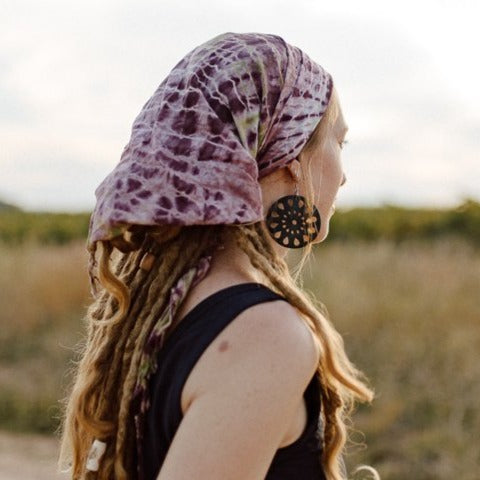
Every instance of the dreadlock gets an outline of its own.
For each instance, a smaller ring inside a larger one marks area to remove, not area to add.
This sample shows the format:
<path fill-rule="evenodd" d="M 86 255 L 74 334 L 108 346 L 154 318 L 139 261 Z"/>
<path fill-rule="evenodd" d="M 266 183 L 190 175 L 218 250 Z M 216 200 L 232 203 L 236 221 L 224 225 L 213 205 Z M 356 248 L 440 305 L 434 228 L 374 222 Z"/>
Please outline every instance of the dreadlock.
<path fill-rule="evenodd" d="M 196 264 L 200 256 L 218 240 L 219 228 L 190 227 L 182 229 L 181 233 L 162 244 L 145 228 L 144 240 L 137 250 L 124 252 L 120 255 L 112 255 L 112 242 L 103 240 L 99 271 L 99 278 L 104 288 L 88 308 L 84 320 L 87 326 L 87 340 L 79 342 L 76 352 L 81 358 L 75 370 L 75 376 L 69 397 L 63 400 L 65 407 L 60 455 L 60 461 L 65 458 L 66 451 L 70 448 L 72 455 L 72 479 L 109 478 L 115 467 L 115 478 L 125 478 L 123 463 L 132 459 L 119 460 L 132 448 L 126 449 L 127 438 L 132 443 L 132 426 L 128 424 L 129 401 L 132 394 L 142 347 L 157 318 L 167 302 L 168 293 L 183 271 Z M 116 442 L 109 442 L 102 461 L 102 468 L 97 473 L 84 470 L 85 456 L 93 438 L 113 438 Z M 114 275 L 109 266 L 110 260 L 113 264 Z"/>

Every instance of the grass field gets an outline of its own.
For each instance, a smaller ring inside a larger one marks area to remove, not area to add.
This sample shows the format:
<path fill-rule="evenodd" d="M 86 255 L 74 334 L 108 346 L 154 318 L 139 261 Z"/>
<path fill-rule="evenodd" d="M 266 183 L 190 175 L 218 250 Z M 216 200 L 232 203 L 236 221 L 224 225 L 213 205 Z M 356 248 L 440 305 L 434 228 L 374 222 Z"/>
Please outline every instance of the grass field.
<path fill-rule="evenodd" d="M 377 395 L 371 406 L 359 406 L 354 417 L 354 430 L 347 465 L 366 463 L 376 467 L 384 480 L 444 480 L 454 478 L 461 480 L 479 480 L 480 454 L 478 438 L 480 430 L 480 366 L 480 252 L 472 243 L 459 239 L 444 238 L 439 240 L 396 243 L 385 240 L 370 242 L 326 242 L 318 246 L 312 264 L 305 269 L 305 287 L 327 306 L 332 320 L 342 334 L 351 359 L 367 374 Z M 82 239 L 61 246 L 26 243 L 16 247 L 0 246 L 0 414 L 0 430 L 51 434 L 58 423 L 58 399 L 64 395 L 74 345 L 84 334 L 82 316 L 90 299 L 86 273 L 87 257 Z M 32 461 L 25 447 L 25 462 Z"/>
<path fill-rule="evenodd" d="M 347 350 L 355 363 L 367 373 L 377 394 L 372 406 L 360 406 L 355 417 L 355 427 L 366 434 L 365 440 L 360 434 L 352 434 L 354 441 L 365 441 L 369 449 L 365 451 L 358 447 L 351 447 L 350 465 L 366 461 L 377 468 L 385 479 L 441 480 L 454 478 L 472 480 L 480 478 L 480 450 L 478 441 L 480 429 L 480 355 L 480 253 L 460 241 L 444 240 L 429 244 L 404 244 L 400 246 L 385 243 L 334 245 L 319 249 L 310 279 L 311 290 L 326 304 L 332 319 L 344 338 Z"/>

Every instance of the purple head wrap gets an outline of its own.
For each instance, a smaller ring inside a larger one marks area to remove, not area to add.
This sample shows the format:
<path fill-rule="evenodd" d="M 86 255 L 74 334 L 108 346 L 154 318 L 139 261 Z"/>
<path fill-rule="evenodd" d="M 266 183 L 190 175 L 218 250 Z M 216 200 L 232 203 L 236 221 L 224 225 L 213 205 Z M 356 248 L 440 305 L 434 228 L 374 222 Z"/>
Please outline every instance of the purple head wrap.
<path fill-rule="evenodd" d="M 173 69 L 145 104 L 134 121 L 129 141 L 122 152 L 120 161 L 95 190 L 97 202 L 90 220 L 88 243 L 89 249 L 97 240 L 107 240 L 121 234 L 133 224 L 150 225 L 236 224 L 257 222 L 264 218 L 259 179 L 276 169 L 287 165 L 300 153 L 326 109 L 331 95 L 333 83 L 331 75 L 298 48 L 288 44 L 281 37 L 271 34 L 228 32 L 217 36 L 189 52 Z"/>

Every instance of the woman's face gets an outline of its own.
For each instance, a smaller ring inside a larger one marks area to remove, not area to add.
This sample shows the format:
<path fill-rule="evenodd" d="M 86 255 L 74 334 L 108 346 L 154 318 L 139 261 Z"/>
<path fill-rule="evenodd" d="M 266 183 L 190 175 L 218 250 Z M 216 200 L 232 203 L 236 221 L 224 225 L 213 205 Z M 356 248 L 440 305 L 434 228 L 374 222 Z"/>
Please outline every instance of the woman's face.
<path fill-rule="evenodd" d="M 322 147 L 310 154 L 310 172 L 312 179 L 314 198 L 314 203 L 318 210 L 321 218 L 321 225 L 319 233 L 311 243 L 315 244 L 321 242 L 327 237 L 329 229 L 329 221 L 334 212 L 334 203 L 339 189 L 346 181 L 341 162 L 341 149 L 348 127 L 345 122 L 338 100 L 335 88 L 333 88 L 331 100 L 337 101 L 338 115 L 333 124 L 327 131 Z M 302 163 L 298 159 L 294 159 L 286 167 L 276 170 L 260 180 L 265 215 L 273 203 L 280 197 L 293 194 L 292 184 L 296 183 L 294 178 L 298 178 L 298 195 L 306 195 L 307 189 L 303 182 Z M 303 171 L 304 176 L 308 176 L 308 171 Z M 290 173 L 285 172 L 288 168 Z"/>
<path fill-rule="evenodd" d="M 323 241 L 327 237 L 329 230 L 329 221 L 334 212 L 335 208 L 334 203 L 339 189 L 346 181 L 346 177 L 343 171 L 341 160 L 341 152 L 342 146 L 348 127 L 346 124 L 337 98 L 336 98 L 338 106 L 338 116 L 332 128 L 328 131 L 322 151 L 314 153 L 311 160 L 311 169 L 315 203 L 320 215 L 321 221 L 321 226 L 319 234 L 312 243 L 316 244 Z M 331 94 L 336 96 L 335 88 Z"/>

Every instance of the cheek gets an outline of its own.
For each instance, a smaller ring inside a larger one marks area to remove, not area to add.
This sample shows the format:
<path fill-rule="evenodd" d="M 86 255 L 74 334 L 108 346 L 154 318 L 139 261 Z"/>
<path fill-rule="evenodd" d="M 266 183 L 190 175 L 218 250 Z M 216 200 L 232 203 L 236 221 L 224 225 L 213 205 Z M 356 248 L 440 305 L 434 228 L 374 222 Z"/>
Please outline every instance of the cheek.
<path fill-rule="evenodd" d="M 337 143 L 336 143 L 332 151 L 329 164 L 329 176 L 335 188 L 338 189 L 343 178 L 343 170 L 341 162 L 341 150 Z"/>
<path fill-rule="evenodd" d="M 343 177 L 343 171 L 338 150 L 330 141 L 328 147 L 325 151 L 324 155 L 320 161 L 324 165 L 320 164 L 317 168 L 317 173 L 315 176 L 315 191 L 318 204 L 324 206 L 328 211 L 337 193 Z"/>
<path fill-rule="evenodd" d="M 334 142 L 330 142 L 329 146 L 325 151 L 321 160 L 324 166 L 320 165 L 315 176 L 315 189 L 316 205 L 319 210 L 322 222 L 319 234 L 313 243 L 318 243 L 323 241 L 328 236 L 330 219 L 333 214 L 332 206 L 337 195 L 343 176 L 343 170 L 340 159 L 340 153 L 339 148 Z"/>

